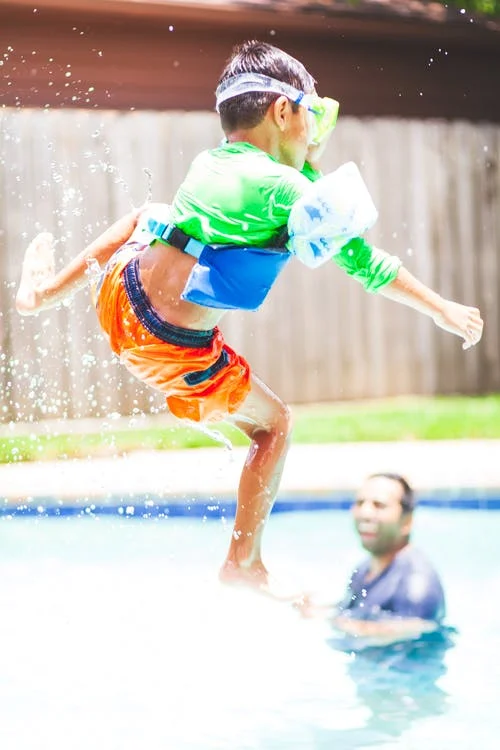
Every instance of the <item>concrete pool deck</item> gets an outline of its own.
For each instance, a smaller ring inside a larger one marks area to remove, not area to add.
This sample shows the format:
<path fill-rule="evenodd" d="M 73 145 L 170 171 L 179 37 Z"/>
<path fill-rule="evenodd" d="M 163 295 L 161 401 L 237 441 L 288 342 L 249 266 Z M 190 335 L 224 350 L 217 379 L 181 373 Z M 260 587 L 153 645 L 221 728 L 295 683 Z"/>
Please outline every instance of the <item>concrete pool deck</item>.
<path fill-rule="evenodd" d="M 234 500 L 240 472 L 246 456 L 246 448 L 227 449 L 217 447 L 171 451 L 142 451 L 114 457 L 25 463 L 0 464 L 0 501 L 4 510 L 22 506 L 57 504 L 67 506 L 94 503 L 101 505 L 138 502 L 145 499 L 154 502 L 176 502 L 181 504 L 197 498 Z M 460 501 L 471 497 L 493 499 L 500 508 L 500 440 L 361 443 L 346 443 L 311 445 L 292 445 L 284 471 L 279 497 L 309 499 L 339 496 L 349 497 L 367 474 L 379 471 L 391 471 L 403 474 L 422 496 L 435 494 Z"/>

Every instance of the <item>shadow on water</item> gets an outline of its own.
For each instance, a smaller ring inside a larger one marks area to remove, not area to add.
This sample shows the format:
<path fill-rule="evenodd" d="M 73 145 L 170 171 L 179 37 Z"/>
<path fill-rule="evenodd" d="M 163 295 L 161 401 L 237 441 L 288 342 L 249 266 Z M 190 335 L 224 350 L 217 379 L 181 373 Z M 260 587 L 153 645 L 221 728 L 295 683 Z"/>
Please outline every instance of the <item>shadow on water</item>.
<path fill-rule="evenodd" d="M 455 646 L 456 629 L 444 626 L 440 631 L 422 636 L 419 640 L 382 647 L 369 647 L 352 649 L 353 645 L 348 639 L 332 638 L 327 640 L 328 645 L 335 650 L 350 651 L 352 656 L 345 673 L 354 682 L 359 705 L 367 710 L 367 717 L 362 727 L 328 730 L 328 737 L 322 736 L 316 745 L 317 750 L 336 747 L 346 750 L 375 747 L 399 738 L 417 721 L 444 714 L 448 709 L 448 695 L 438 684 L 439 679 L 445 675 L 447 670 L 445 659 L 446 652 Z"/>

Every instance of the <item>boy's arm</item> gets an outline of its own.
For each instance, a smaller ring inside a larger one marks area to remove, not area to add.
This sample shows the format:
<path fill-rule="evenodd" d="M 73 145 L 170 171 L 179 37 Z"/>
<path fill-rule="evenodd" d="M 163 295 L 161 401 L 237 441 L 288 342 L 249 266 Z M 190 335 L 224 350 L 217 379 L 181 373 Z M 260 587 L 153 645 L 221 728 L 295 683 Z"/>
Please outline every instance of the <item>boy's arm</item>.
<path fill-rule="evenodd" d="M 383 296 L 411 307 L 432 317 L 437 326 L 454 334 L 464 339 L 463 349 L 468 349 L 480 341 L 483 329 L 483 322 L 481 318 L 479 309 L 463 305 L 443 298 L 412 275 L 408 270 L 401 266 L 396 277 L 391 283 L 379 290 Z"/>
<path fill-rule="evenodd" d="M 361 238 L 355 238 L 345 245 L 332 259 L 348 274 L 359 280 L 367 291 L 379 293 L 388 298 L 411 307 L 432 317 L 437 326 L 464 339 L 463 349 L 467 349 L 479 342 L 482 336 L 483 322 L 478 309 L 447 300 L 418 280 L 403 266 L 400 259 L 370 245 Z"/>
<path fill-rule="evenodd" d="M 23 315 L 30 315 L 54 307 L 88 284 L 89 278 L 87 273 L 90 262 L 95 261 L 100 265 L 105 264 L 119 247 L 127 241 L 134 230 L 143 208 L 132 211 L 118 220 L 57 273 L 53 272 L 53 249 L 51 245 L 51 235 L 38 235 L 26 251 L 19 288 L 16 297 L 16 310 Z"/>

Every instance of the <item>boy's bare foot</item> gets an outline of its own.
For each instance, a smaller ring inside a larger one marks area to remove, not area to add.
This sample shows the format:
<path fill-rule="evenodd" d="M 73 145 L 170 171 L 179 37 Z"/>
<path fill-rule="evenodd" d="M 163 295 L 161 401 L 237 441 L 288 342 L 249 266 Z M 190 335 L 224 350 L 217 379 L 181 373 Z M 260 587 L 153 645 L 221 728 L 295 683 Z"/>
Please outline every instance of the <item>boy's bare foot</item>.
<path fill-rule="evenodd" d="M 291 590 L 291 589 L 278 584 L 268 572 L 262 563 L 256 563 L 249 566 L 242 566 L 231 560 L 226 560 L 219 573 L 219 579 L 223 584 L 239 587 L 245 587 L 257 593 L 262 594 L 276 601 L 292 603 L 299 601 L 303 598 L 303 593 Z"/>
<path fill-rule="evenodd" d="M 45 232 L 37 235 L 27 248 L 23 262 L 20 284 L 16 296 L 16 310 L 23 315 L 35 314 L 40 308 L 42 301 L 40 291 L 46 282 L 53 278 L 55 273 L 53 238 L 52 234 Z"/>

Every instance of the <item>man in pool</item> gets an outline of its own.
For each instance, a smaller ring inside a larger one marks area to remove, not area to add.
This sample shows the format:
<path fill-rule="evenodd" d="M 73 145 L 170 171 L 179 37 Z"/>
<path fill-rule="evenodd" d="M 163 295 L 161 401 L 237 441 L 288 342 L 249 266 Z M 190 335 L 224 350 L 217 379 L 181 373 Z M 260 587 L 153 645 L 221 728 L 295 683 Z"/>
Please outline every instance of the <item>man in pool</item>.
<path fill-rule="evenodd" d="M 318 170 L 318 160 L 336 120 L 336 102 L 317 97 L 312 77 L 300 62 L 271 45 L 252 40 L 235 49 L 221 76 L 217 92 L 217 105 L 226 139 L 221 147 L 201 153 L 194 161 L 170 208 L 164 206 L 133 212 L 114 224 L 55 275 L 50 235 L 39 235 L 27 249 L 15 305 L 21 314 L 33 314 L 56 305 L 88 282 L 87 264 L 107 264 L 96 291 L 96 310 L 113 350 L 135 377 L 165 393 L 169 410 L 178 417 L 198 421 L 229 419 L 252 441 L 239 483 L 236 517 L 230 547 L 219 577 L 226 583 L 244 584 L 267 593 L 274 593 L 261 557 L 262 533 L 277 492 L 290 439 L 291 423 L 289 408 L 253 373 L 245 360 L 226 345 L 217 326 L 226 309 L 257 309 L 285 262 L 294 254 L 311 268 L 331 258 L 370 291 L 376 291 L 430 315 L 438 326 L 464 339 L 464 349 L 480 341 L 483 324 L 478 310 L 444 299 L 414 278 L 401 264 L 400 260 L 368 245 L 361 236 L 377 217 L 359 172 L 348 165 L 323 178 Z"/>
<path fill-rule="evenodd" d="M 340 633 L 360 639 L 364 646 L 380 646 L 414 639 L 438 629 L 445 615 L 445 601 L 443 589 L 439 576 L 422 552 L 410 544 L 410 540 L 415 504 L 414 492 L 406 480 L 398 474 L 381 473 L 372 475 L 364 481 L 352 506 L 355 527 L 363 547 L 370 555 L 354 570 L 343 600 L 335 605 L 317 605 L 307 598 L 297 606 L 305 617 L 326 617 Z"/>

